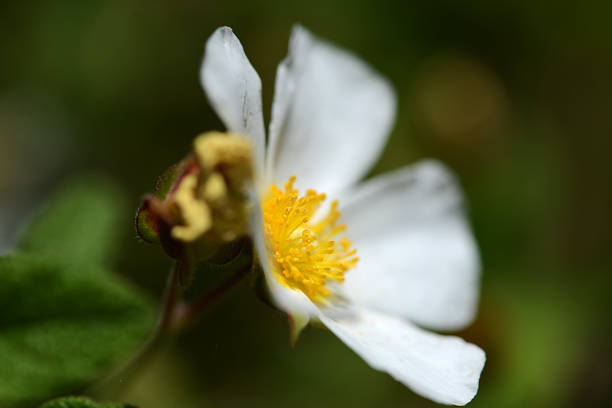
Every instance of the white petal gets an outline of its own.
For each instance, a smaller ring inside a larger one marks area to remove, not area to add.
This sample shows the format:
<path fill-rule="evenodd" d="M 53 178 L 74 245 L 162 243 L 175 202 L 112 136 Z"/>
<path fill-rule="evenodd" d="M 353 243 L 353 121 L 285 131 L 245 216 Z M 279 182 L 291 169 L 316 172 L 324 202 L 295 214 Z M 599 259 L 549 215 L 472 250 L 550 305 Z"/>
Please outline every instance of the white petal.
<path fill-rule="evenodd" d="M 352 241 L 360 259 L 355 269 L 349 271 L 341 288 L 352 301 L 381 311 L 400 315 L 426 327 L 443 330 L 453 330 L 463 327 L 472 321 L 476 313 L 479 288 L 480 265 L 477 247 L 465 218 L 462 195 L 452 175 L 442 164 L 434 161 L 426 161 L 368 181 L 341 198 L 342 222 L 347 224 L 347 236 Z"/>
<path fill-rule="evenodd" d="M 266 282 L 273 301 L 278 308 L 290 314 L 295 321 L 300 323 L 298 329 L 301 330 L 312 316 L 317 316 L 318 312 L 316 307 L 308 297 L 300 291 L 290 289 L 280 284 L 274 276 L 266 247 L 262 212 L 259 200 L 254 199 L 254 207 L 251 214 L 250 224 L 251 234 L 254 244 L 257 256 L 260 262 L 265 275 Z M 256 196 L 253 191 L 252 196 Z"/>
<path fill-rule="evenodd" d="M 252 140 L 256 153 L 256 159 L 259 171 L 263 168 L 263 158 L 265 147 L 265 133 L 263 121 L 261 94 L 261 80 L 246 56 L 240 42 L 229 27 L 220 27 L 211 36 L 206 43 L 204 56 L 200 72 L 201 83 L 211 104 L 229 131 L 248 135 Z"/>
<path fill-rule="evenodd" d="M 372 367 L 388 373 L 394 378 L 421 395 L 442 404 L 465 405 L 474 397 L 478 389 L 479 378 L 485 362 L 485 353 L 479 348 L 455 336 L 443 336 L 428 332 L 400 319 L 376 312 L 361 310 L 349 315 L 336 316 L 321 312 L 320 319 L 328 328 Z"/>
<path fill-rule="evenodd" d="M 376 160 L 384 146 L 395 115 L 396 102 L 394 93 L 388 82 L 358 58 L 313 36 L 300 26 L 293 29 L 289 54 L 278 68 L 270 127 L 267 165 L 269 177 L 279 185 L 295 174 L 297 178 L 296 186 L 301 189 L 314 188 L 329 194 L 349 186 L 361 178 Z"/>

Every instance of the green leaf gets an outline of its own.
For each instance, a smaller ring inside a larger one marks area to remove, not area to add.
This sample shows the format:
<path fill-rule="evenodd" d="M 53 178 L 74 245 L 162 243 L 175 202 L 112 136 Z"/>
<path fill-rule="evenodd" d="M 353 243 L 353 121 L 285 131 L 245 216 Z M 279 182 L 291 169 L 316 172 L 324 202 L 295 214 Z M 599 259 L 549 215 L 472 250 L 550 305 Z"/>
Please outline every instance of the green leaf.
<path fill-rule="evenodd" d="M 55 257 L 64 259 L 73 263 L 106 264 L 110 263 L 117 248 L 118 240 L 117 233 L 120 229 L 120 223 L 128 221 L 121 218 L 127 213 L 122 193 L 114 184 L 104 177 L 96 176 L 88 176 L 69 182 L 57 191 L 33 218 L 22 236 L 19 246 L 21 251 L 42 254 L 51 254 Z"/>
<path fill-rule="evenodd" d="M 150 304 L 146 298 L 122 279 L 106 272 L 93 265 L 67 263 L 45 255 L 23 254 L 13 254 L 0 259 L 0 407 L 31 406 L 51 397 L 68 393 L 86 386 L 122 363 L 141 346 L 153 327 L 153 312 Z"/>
<path fill-rule="evenodd" d="M 63 397 L 43 404 L 40 408 L 137 408 L 131 405 L 118 403 L 103 403 L 95 402 L 88 398 L 84 397 Z"/>

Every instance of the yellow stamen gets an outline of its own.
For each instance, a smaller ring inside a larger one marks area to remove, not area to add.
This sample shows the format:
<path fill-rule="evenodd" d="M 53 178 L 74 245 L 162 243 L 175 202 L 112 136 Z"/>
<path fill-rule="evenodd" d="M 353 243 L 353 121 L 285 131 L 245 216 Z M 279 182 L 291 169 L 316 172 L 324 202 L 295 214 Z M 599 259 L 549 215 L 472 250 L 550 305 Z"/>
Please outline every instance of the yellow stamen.
<path fill-rule="evenodd" d="M 204 238 L 214 242 L 230 242 L 247 233 L 247 224 L 248 200 L 245 186 L 252 181 L 252 148 L 250 142 L 242 136 L 230 133 L 210 132 L 199 135 L 194 141 L 194 156 L 198 169 L 182 178 L 173 196 L 173 204 L 179 222 L 172 228 L 171 233 L 173 238 L 187 243 L 191 243 Z"/>
<path fill-rule="evenodd" d="M 196 196 L 196 189 L 198 180 L 196 175 L 190 174 L 184 177 L 175 194 L 174 200 L 181 213 L 184 225 L 177 225 L 173 227 L 171 233 L 173 238 L 187 242 L 191 242 L 208 231 L 212 226 L 212 216 L 209 206 L 203 201 Z"/>
<path fill-rule="evenodd" d="M 327 285 L 329 281 L 343 282 L 345 273 L 357 264 L 356 249 L 351 249 L 352 244 L 346 237 L 337 241 L 333 239 L 347 228 L 344 224 L 337 224 L 340 214 L 337 201 L 332 202 L 329 212 L 315 223 L 311 221 L 327 196 L 308 189 L 305 195 L 299 197 L 299 191 L 293 187 L 296 177 L 292 176 L 284 186 L 284 190 L 280 190 L 276 185 L 272 185 L 263 206 L 264 224 L 268 248 L 276 277 L 283 285 L 301 291 L 315 302 L 322 302 L 330 293 Z"/>

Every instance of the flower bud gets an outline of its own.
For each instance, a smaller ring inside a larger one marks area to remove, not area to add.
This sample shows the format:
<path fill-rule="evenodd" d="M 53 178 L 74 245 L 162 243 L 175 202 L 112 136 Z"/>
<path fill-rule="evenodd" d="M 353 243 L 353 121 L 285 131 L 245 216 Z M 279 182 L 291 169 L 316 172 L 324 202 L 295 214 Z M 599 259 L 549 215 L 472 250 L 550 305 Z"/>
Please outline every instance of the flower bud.
<path fill-rule="evenodd" d="M 246 235 L 249 204 L 246 188 L 253 178 L 252 161 L 252 146 L 248 140 L 237 134 L 216 132 L 209 132 L 200 135 L 194 140 L 193 151 L 187 157 L 164 173 L 160 178 L 153 193 L 145 197 L 136 217 L 136 225 L 139 236 L 147 242 L 160 243 L 166 252 L 172 257 L 179 260 L 208 259 L 219 253 L 220 249 L 233 243 Z"/>

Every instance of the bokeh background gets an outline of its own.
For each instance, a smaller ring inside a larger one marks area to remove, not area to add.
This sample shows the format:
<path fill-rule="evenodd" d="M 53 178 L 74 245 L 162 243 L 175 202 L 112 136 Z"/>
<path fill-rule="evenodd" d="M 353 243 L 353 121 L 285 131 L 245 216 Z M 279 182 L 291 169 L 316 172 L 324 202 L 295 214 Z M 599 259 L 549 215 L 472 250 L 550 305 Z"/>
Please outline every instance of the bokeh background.
<path fill-rule="evenodd" d="M 469 200 L 471 221 L 483 255 L 482 295 L 478 319 L 460 335 L 486 349 L 488 359 L 473 407 L 547 407 L 606 406 L 612 398 L 612 323 L 610 316 L 612 197 L 612 27 L 610 2 L 424 1 L 280 1 L 108 0 L 1 2 L 0 8 L 0 248 L 11 248 L 22 221 L 67 176 L 86 171 L 99 171 L 117 180 L 134 209 L 162 171 L 188 152 L 192 138 L 201 131 L 223 128 L 206 101 L 197 79 L 205 38 L 219 25 L 232 26 L 262 79 L 265 114 L 268 120 L 276 65 L 285 56 L 291 25 L 298 21 L 317 34 L 360 55 L 391 80 L 400 96 L 397 122 L 383 156 L 371 175 L 428 157 L 441 158 L 458 173 Z M 138 374 L 125 379 L 121 392 L 107 397 L 136 404 L 143 408 L 184 407 L 358 406 L 363 407 L 434 407 L 383 373 L 375 372 L 330 333 L 319 329 L 306 329 L 295 348 L 290 348 L 286 318 L 261 303 L 247 284 L 235 289 L 193 328 L 159 350 Z M 158 299 L 171 261 L 157 248 L 136 241 L 132 213 L 125 213 L 121 260 L 115 268 Z M 206 287 L 220 277 L 202 273 L 195 286 Z"/>

